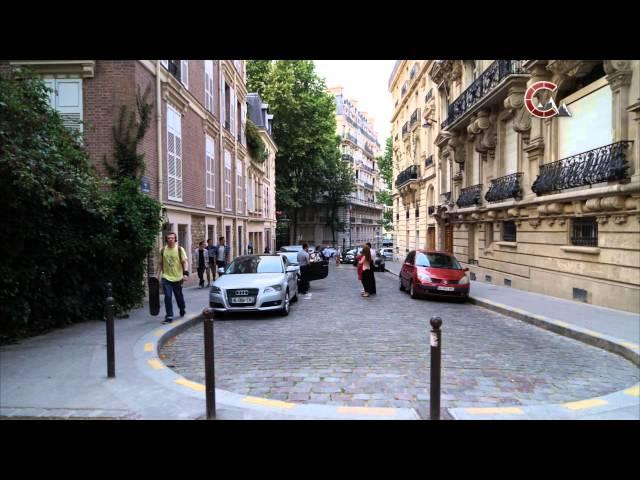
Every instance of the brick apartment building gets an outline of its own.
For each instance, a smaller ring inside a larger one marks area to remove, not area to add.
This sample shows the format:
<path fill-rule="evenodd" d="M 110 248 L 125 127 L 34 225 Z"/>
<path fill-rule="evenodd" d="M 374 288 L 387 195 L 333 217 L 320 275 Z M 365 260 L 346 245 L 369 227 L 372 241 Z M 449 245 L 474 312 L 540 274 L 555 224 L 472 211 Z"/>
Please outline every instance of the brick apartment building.
<path fill-rule="evenodd" d="M 260 184 L 259 201 L 272 208 L 256 208 L 256 183 L 247 180 L 252 163 L 246 145 L 245 131 L 247 112 L 247 99 L 245 62 L 241 60 L 31 60 L 8 62 L 14 68 L 27 67 L 43 77 L 46 83 L 56 91 L 51 96 L 51 104 L 62 114 L 69 128 L 77 128 L 82 132 L 87 152 L 99 171 L 104 171 L 103 158 L 111 159 L 113 152 L 112 126 L 117 122 L 122 106 L 135 111 L 137 91 L 150 90 L 149 100 L 153 105 L 152 122 L 139 148 L 145 155 L 146 168 L 141 187 L 144 192 L 160 201 L 163 206 L 164 232 L 177 232 L 179 242 L 191 256 L 199 241 L 224 236 L 231 247 L 232 258 L 247 251 L 248 242 L 252 242 L 255 252 L 269 244 L 274 249 L 275 224 L 274 189 Z M 262 167 L 274 172 L 275 145 L 271 142 L 269 160 Z M 259 231 L 254 227 L 260 221 Z M 163 241 L 159 233 L 158 244 Z M 250 222 L 253 227 L 249 237 Z"/>

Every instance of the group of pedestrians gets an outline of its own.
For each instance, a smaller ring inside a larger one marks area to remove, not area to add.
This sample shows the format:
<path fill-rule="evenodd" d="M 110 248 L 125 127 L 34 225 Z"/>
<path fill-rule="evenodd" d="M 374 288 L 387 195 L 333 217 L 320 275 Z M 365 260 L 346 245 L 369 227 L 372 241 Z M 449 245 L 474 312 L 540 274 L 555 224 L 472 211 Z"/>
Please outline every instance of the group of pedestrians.
<path fill-rule="evenodd" d="M 361 252 L 357 257 L 357 262 L 358 278 L 361 282 L 363 287 L 361 294 L 362 297 L 368 297 L 376 294 L 376 285 L 374 273 L 374 260 L 376 253 L 375 249 L 372 248 L 371 243 L 367 242 L 363 247 Z"/>

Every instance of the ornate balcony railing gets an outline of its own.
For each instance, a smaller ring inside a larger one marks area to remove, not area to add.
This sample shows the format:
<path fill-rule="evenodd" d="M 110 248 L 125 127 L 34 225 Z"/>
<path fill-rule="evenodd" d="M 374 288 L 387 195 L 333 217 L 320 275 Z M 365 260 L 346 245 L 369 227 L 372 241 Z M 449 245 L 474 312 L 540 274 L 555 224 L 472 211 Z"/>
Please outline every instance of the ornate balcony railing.
<path fill-rule="evenodd" d="M 479 205 L 481 202 L 481 196 L 482 184 L 472 186 L 462 189 L 459 197 L 455 204 L 460 208 L 475 205 Z"/>
<path fill-rule="evenodd" d="M 403 139 L 407 134 L 408 136 L 409 130 L 408 132 L 409 126 L 408 122 L 405 122 L 405 123 L 402 128 L 402 133 Z"/>
<path fill-rule="evenodd" d="M 427 103 L 433 96 L 433 88 L 431 88 L 427 93 L 425 97 L 425 103 Z"/>
<path fill-rule="evenodd" d="M 343 134 L 343 139 L 350 141 L 355 144 L 357 144 L 357 138 L 354 136 L 350 134 L 345 134 L 344 136 Z"/>
<path fill-rule="evenodd" d="M 433 161 L 433 155 L 429 155 L 429 156 L 425 158 L 425 167 L 427 167 L 432 166 L 434 162 Z"/>
<path fill-rule="evenodd" d="M 512 198 L 519 199 L 521 196 L 521 191 L 520 180 L 523 174 L 522 172 L 518 172 L 491 180 L 491 185 L 484 198 L 489 202 L 495 202 Z"/>
<path fill-rule="evenodd" d="M 628 177 L 627 169 L 626 150 L 633 142 L 629 141 L 622 141 L 594 149 L 551 163 L 540 166 L 540 171 L 531 188 L 538 196 L 546 193 L 559 191 L 570 188 L 610 181 L 621 180 Z"/>
<path fill-rule="evenodd" d="M 451 198 L 452 196 L 451 192 L 445 192 L 440 194 L 440 202 L 443 203 L 447 203 L 451 202 Z"/>
<path fill-rule="evenodd" d="M 373 190 L 374 188 L 373 184 L 367 183 L 368 182 L 363 182 L 364 187 L 369 189 Z"/>
<path fill-rule="evenodd" d="M 526 74 L 527 72 L 523 69 L 519 60 L 496 60 L 449 106 L 447 118 L 440 126 L 445 129 L 460 118 L 476 104 L 493 90 L 506 78 L 511 75 L 518 74 Z"/>
<path fill-rule="evenodd" d="M 418 177 L 418 165 L 412 165 L 401 172 L 397 177 L 395 184 L 397 188 L 412 180 L 416 180 Z"/>
<path fill-rule="evenodd" d="M 373 154 L 373 149 L 367 144 L 365 144 L 364 149 L 367 152 Z"/>
<path fill-rule="evenodd" d="M 349 154 L 343 154 L 342 156 L 342 160 L 346 161 L 353 162 L 353 156 Z"/>
<path fill-rule="evenodd" d="M 410 118 L 409 127 L 411 129 L 418 123 L 419 113 L 420 109 L 415 109 Z"/>
<path fill-rule="evenodd" d="M 428 209 L 428 215 L 431 216 L 434 214 L 435 210 L 435 206 L 429 206 Z"/>

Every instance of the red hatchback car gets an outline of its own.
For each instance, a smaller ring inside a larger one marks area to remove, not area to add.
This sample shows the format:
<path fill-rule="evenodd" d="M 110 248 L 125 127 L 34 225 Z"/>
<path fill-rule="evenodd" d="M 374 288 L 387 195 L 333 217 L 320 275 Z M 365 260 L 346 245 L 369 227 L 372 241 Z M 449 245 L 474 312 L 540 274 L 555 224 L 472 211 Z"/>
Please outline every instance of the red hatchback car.
<path fill-rule="evenodd" d="M 428 294 L 462 298 L 467 300 L 470 290 L 470 282 L 466 272 L 470 270 L 461 266 L 454 256 L 446 252 L 426 250 L 418 250 L 409 252 L 400 271 L 400 290 L 407 289 L 412 298 Z"/>

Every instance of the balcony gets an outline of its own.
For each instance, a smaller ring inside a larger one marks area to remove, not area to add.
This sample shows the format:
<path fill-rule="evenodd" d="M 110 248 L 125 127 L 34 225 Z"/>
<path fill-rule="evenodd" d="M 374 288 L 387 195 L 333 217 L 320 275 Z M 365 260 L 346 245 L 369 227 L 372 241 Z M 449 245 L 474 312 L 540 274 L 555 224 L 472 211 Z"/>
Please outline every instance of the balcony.
<path fill-rule="evenodd" d="M 415 109 L 410 118 L 409 127 L 412 130 L 417 126 L 420 113 L 420 109 L 418 108 L 416 109 Z"/>
<path fill-rule="evenodd" d="M 428 209 L 428 215 L 431 216 L 434 214 L 435 210 L 435 206 L 429 206 Z"/>
<path fill-rule="evenodd" d="M 416 65 L 415 63 L 410 72 L 410 75 L 409 80 L 411 81 L 415 78 L 418 68 L 417 63 Z"/>
<path fill-rule="evenodd" d="M 449 106 L 447 119 L 441 124 L 441 128 L 445 129 L 451 126 L 472 110 L 479 102 L 488 97 L 488 95 L 497 90 L 497 87 L 502 84 L 504 80 L 513 75 L 526 75 L 527 73 L 521 66 L 522 61 L 516 60 L 496 60 Z"/>
<path fill-rule="evenodd" d="M 343 154 L 342 156 L 342 160 L 344 161 L 348 161 L 352 163 L 354 160 L 352 155 L 348 154 Z"/>
<path fill-rule="evenodd" d="M 540 172 L 532 187 L 532 191 L 539 195 L 552 192 L 556 192 L 566 189 L 610 181 L 622 180 L 628 177 L 627 169 L 626 150 L 633 142 L 629 141 L 621 141 L 572 156 L 555 162 L 540 166 Z"/>
<path fill-rule="evenodd" d="M 428 103 L 433 97 L 433 88 L 431 88 L 427 93 L 425 97 L 425 103 Z"/>
<path fill-rule="evenodd" d="M 495 202 L 505 200 L 509 198 L 521 199 L 521 192 L 520 181 L 523 174 L 522 172 L 518 172 L 491 180 L 491 185 L 484 198 L 489 202 Z"/>
<path fill-rule="evenodd" d="M 402 128 L 402 135 L 403 139 L 408 135 L 409 131 L 409 125 L 406 121 Z"/>
<path fill-rule="evenodd" d="M 417 180 L 419 174 L 419 170 L 418 165 L 412 165 L 406 169 L 401 172 L 397 177 L 395 184 L 396 188 L 399 188 L 408 183 L 412 181 Z"/>
<path fill-rule="evenodd" d="M 366 182 L 363 182 L 363 185 L 364 187 L 369 189 L 372 190 L 374 189 L 374 185 Z"/>
<path fill-rule="evenodd" d="M 429 156 L 425 158 L 425 167 L 429 167 L 433 165 L 434 161 L 433 159 L 433 155 L 429 155 Z"/>
<path fill-rule="evenodd" d="M 462 189 L 459 197 L 455 204 L 460 208 L 467 207 L 474 205 L 479 205 L 481 202 L 481 196 L 482 184 L 472 186 Z"/>
<path fill-rule="evenodd" d="M 364 149 L 367 152 L 373 155 L 373 149 L 367 144 L 365 144 Z"/>

